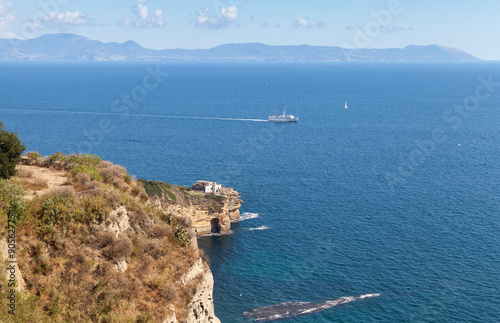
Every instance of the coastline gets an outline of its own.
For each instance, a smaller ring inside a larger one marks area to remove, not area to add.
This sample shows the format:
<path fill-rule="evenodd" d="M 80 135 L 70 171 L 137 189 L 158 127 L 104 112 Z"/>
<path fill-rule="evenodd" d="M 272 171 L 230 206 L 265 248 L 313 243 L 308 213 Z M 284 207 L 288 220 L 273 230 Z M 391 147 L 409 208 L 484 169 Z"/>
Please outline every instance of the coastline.
<path fill-rule="evenodd" d="M 159 195 L 148 196 L 140 181 L 136 181 L 129 176 L 124 167 L 103 161 L 95 155 L 74 155 L 68 156 L 58 153 L 48 157 L 23 157 L 17 167 L 18 175 L 12 180 L 27 192 L 17 198 L 33 208 L 42 207 L 43 212 L 29 215 L 44 224 L 46 212 L 51 212 L 57 217 L 59 212 L 69 212 L 70 221 L 57 220 L 52 225 L 59 228 L 50 234 L 40 235 L 38 230 L 54 230 L 36 225 L 34 232 L 26 231 L 27 225 L 21 221 L 17 228 L 18 236 L 25 237 L 17 241 L 18 256 L 15 271 L 16 291 L 15 298 L 18 308 L 29 306 L 38 313 L 36 317 L 43 321 L 46 317 L 42 306 L 26 302 L 37 302 L 29 296 L 38 292 L 40 276 L 47 281 L 59 282 L 71 280 L 69 285 L 59 287 L 59 293 L 64 292 L 65 298 L 60 298 L 61 306 L 71 306 L 67 297 L 74 297 L 76 290 L 65 290 L 73 285 L 98 278 L 105 267 L 106 284 L 116 285 L 134 277 L 134 292 L 127 282 L 119 288 L 124 290 L 115 296 L 117 304 L 127 295 L 154 288 L 147 294 L 163 296 L 157 300 L 140 305 L 134 301 L 126 307 L 115 305 L 110 313 L 121 319 L 146 316 L 164 322 L 221 323 L 214 312 L 213 295 L 214 278 L 208 264 L 202 259 L 203 251 L 199 251 L 197 242 L 198 232 L 191 224 L 209 219 L 233 219 L 239 217 L 239 203 L 235 207 L 235 198 L 214 199 L 190 194 L 171 184 L 163 183 L 168 188 Z M 39 246 L 45 268 L 41 273 L 31 262 L 43 261 L 29 253 L 33 246 Z M 91 220 L 79 219 L 80 213 L 71 213 L 82 205 L 98 202 L 102 204 L 78 212 L 90 212 Z M 82 285 L 77 293 L 96 293 L 95 289 L 88 289 L 89 285 Z M 75 259 L 81 259 L 93 265 L 81 269 Z M 165 271 L 158 271 L 163 265 L 171 263 L 176 265 Z M 6 260 L 8 255 L 7 250 L 0 250 L 1 259 Z M 111 286 L 104 285 L 103 292 L 107 294 L 113 291 Z M 5 237 L 0 237 L 0 245 L 7 247 Z M 221 207 L 226 212 L 214 212 L 215 205 Z M 138 305 L 146 308 L 146 312 L 137 312 Z M 58 203 L 65 203 L 69 209 L 61 209 Z M 86 162 L 85 167 L 77 166 L 80 161 Z M 87 168 L 89 160 L 94 166 Z M 23 310 L 23 315 L 36 315 L 28 313 Z M 82 174 L 74 169 L 84 169 Z M 71 313 L 61 312 L 67 317 Z M 76 272 L 79 278 L 74 282 Z M 79 237 L 81 231 L 86 236 Z M 151 286 L 151 279 L 156 282 Z M 158 287 L 160 292 L 153 292 Z"/>

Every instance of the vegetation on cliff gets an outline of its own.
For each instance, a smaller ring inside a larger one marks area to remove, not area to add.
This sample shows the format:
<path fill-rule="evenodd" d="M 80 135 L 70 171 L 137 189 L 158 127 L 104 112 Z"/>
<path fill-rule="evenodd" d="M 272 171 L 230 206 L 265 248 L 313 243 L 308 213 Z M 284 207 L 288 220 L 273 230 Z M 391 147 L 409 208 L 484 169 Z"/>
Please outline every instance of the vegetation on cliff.
<path fill-rule="evenodd" d="M 0 180 L 0 225 L 6 228 L 8 214 L 15 216 L 17 229 L 16 242 L 16 257 L 26 285 L 25 290 L 18 295 L 16 315 L 12 316 L 5 310 L 0 310 L 0 321 L 31 322 L 72 322 L 76 321 L 111 322 L 133 322 L 162 321 L 172 309 L 166 304 L 173 304 L 180 323 L 187 315 L 184 310 L 196 291 L 196 281 L 181 284 L 181 278 L 199 257 L 198 252 L 191 244 L 185 221 L 175 218 L 152 205 L 142 183 L 131 177 L 124 167 L 105 161 L 94 155 L 65 155 L 60 152 L 45 158 L 31 152 L 30 157 L 24 158 L 16 176 L 8 180 Z M 41 177 L 42 172 L 51 172 L 63 179 L 63 184 L 55 185 L 49 180 Z M 0 298 L 7 299 L 6 280 L 1 279 Z M 3 231 L 0 239 L 6 239 Z"/>
<path fill-rule="evenodd" d="M 226 196 L 216 195 L 210 193 L 208 194 L 196 191 L 192 191 L 188 186 L 179 186 L 164 182 L 139 179 L 139 180 L 143 185 L 148 196 L 153 198 L 157 197 L 168 204 L 176 204 L 185 207 L 193 205 L 200 206 L 212 213 L 222 212 L 224 202 L 227 198 Z"/>
<path fill-rule="evenodd" d="M 5 131 L 3 128 L 3 124 L 0 120 L 0 179 L 7 179 L 14 175 L 16 170 L 14 169 L 19 161 L 21 155 L 26 148 L 26 146 L 17 138 L 17 133 Z"/>

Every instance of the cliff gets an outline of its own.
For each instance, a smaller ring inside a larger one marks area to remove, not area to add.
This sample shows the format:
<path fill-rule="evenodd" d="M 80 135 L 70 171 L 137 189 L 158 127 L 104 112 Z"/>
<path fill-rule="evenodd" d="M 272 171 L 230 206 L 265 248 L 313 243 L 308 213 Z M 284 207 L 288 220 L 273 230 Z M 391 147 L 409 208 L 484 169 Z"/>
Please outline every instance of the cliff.
<path fill-rule="evenodd" d="M 212 293 L 213 277 L 208 265 L 202 261 L 194 230 L 179 211 L 175 215 L 155 206 L 154 200 L 149 199 L 142 184 L 131 177 L 123 167 L 102 161 L 98 156 L 80 155 L 67 156 L 58 153 L 46 158 L 36 156 L 24 157 L 18 168 L 18 176 L 9 180 L 0 180 L 0 225 L 7 227 L 7 217 L 13 218 L 11 225 L 15 230 L 15 234 L 3 232 L 0 236 L 0 258 L 5 262 L 13 249 L 18 264 L 13 271 L 17 286 L 14 292 L 15 315 L 0 310 L 0 321 L 23 322 L 95 321 L 104 322 L 220 322 L 214 314 Z M 0 277 L 0 297 L 7 300 L 11 293 L 8 277 Z M 192 205 L 192 209 L 198 207 L 201 213 L 204 207 Z"/>
<path fill-rule="evenodd" d="M 238 197 L 238 193 L 234 191 L 227 195 L 218 194 L 216 195 L 192 191 L 186 186 L 181 187 L 158 181 L 149 181 L 141 180 L 153 204 L 167 213 L 175 217 L 184 219 L 189 222 L 197 236 L 216 232 L 221 233 L 229 232 L 231 225 L 231 221 L 239 219 L 240 215 L 239 209 L 242 202 Z"/>

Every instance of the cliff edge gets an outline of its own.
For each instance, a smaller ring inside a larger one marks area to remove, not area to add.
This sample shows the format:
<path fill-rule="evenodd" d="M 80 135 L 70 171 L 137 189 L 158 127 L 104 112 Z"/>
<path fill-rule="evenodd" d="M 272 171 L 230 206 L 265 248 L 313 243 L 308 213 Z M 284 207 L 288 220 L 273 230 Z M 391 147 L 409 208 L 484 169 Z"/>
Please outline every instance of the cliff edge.
<path fill-rule="evenodd" d="M 231 190 L 231 194 L 208 194 L 191 190 L 188 186 L 179 187 L 171 184 L 158 181 L 149 181 L 141 180 L 147 193 L 150 197 L 152 203 L 157 207 L 163 210 L 168 214 L 177 218 L 182 218 L 189 222 L 194 231 L 197 236 L 213 233 L 222 233 L 229 232 L 231 226 L 231 222 L 240 218 L 240 209 L 242 201 L 238 197 L 238 192 Z"/>
<path fill-rule="evenodd" d="M 3 261 L 7 261 L 12 249 L 18 262 L 12 274 L 0 277 L 0 297 L 6 299 L 13 295 L 14 315 L 0 310 L 0 321 L 23 322 L 95 321 L 100 322 L 220 322 L 215 316 L 213 306 L 213 276 L 207 264 L 202 261 L 194 230 L 185 218 L 171 214 L 156 206 L 146 193 L 141 182 L 134 180 L 123 167 L 104 161 L 94 155 L 65 155 L 58 153 L 48 157 L 32 156 L 23 158 L 18 168 L 18 176 L 0 182 L 0 225 L 7 227 L 9 223 L 15 230 L 15 234 L 4 232 L 0 235 L 0 255 Z M 14 292 L 7 288 L 12 277 L 17 284 Z"/>

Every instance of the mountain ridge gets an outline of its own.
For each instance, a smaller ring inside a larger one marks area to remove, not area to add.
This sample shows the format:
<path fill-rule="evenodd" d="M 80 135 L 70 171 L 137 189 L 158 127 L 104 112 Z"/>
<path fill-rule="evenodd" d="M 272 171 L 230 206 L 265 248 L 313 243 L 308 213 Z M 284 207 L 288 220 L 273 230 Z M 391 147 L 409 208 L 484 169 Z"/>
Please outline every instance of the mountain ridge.
<path fill-rule="evenodd" d="M 330 61 L 393 61 L 406 62 L 429 61 L 479 61 L 480 59 L 461 50 L 434 44 L 421 46 L 409 45 L 403 48 L 371 49 L 348 49 L 335 46 L 287 45 L 269 45 L 261 43 L 236 43 L 222 44 L 209 49 L 170 49 L 156 50 L 144 48 L 135 41 L 130 40 L 123 43 L 111 42 L 106 43 L 79 35 L 68 33 L 46 34 L 34 39 L 20 40 L 0 39 L 0 61 L 173 61 L 284 61 L 297 62 Z"/>

